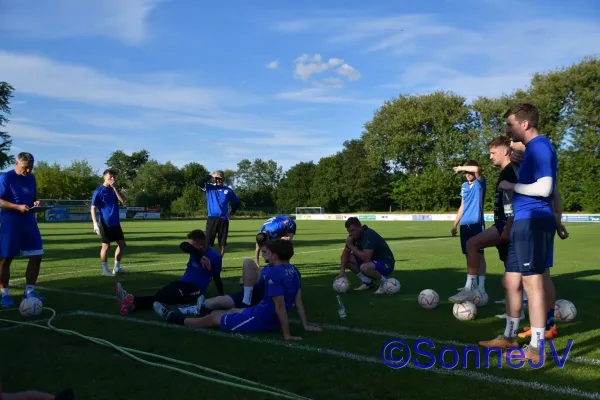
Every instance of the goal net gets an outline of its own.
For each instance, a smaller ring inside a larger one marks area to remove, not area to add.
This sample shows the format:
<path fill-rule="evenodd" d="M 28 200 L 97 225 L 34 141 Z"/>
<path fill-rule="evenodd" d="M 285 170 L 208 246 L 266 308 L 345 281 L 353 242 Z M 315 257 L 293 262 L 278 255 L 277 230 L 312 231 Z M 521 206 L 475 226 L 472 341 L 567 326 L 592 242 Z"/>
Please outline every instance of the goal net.
<path fill-rule="evenodd" d="M 324 214 L 325 212 L 324 208 L 322 207 L 296 207 L 296 214 Z"/>

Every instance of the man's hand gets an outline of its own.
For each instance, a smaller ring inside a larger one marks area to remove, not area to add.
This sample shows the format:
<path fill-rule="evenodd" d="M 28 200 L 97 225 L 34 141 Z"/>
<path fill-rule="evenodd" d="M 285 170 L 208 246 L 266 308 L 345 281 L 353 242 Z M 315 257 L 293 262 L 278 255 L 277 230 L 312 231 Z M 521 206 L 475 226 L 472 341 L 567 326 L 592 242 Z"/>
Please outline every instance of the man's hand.
<path fill-rule="evenodd" d="M 510 241 L 510 230 L 508 229 L 504 229 L 501 235 L 500 239 L 502 243 L 506 243 Z"/>
<path fill-rule="evenodd" d="M 99 223 L 94 223 L 93 225 L 93 229 L 96 234 L 99 235 L 100 235 L 100 230 L 98 224 Z"/>
<path fill-rule="evenodd" d="M 38 199 L 37 201 L 34 201 L 33 204 L 34 207 L 38 207 L 42 204 L 41 203 Z"/>
<path fill-rule="evenodd" d="M 514 191 L 514 188 L 515 184 L 504 180 L 505 181 L 501 181 L 498 186 L 498 189 L 508 191 Z"/>
<path fill-rule="evenodd" d="M 204 267 L 210 271 L 211 269 L 211 263 L 209 259 L 205 256 L 204 255 L 201 259 L 201 263 Z"/>
<path fill-rule="evenodd" d="M 454 224 L 451 230 L 451 234 L 452 236 L 456 236 L 457 234 L 457 228 Z"/>
<path fill-rule="evenodd" d="M 456 166 L 458 167 L 453 167 L 453 171 L 456 173 L 458 173 L 462 171 L 463 171 L 462 166 Z"/>
<path fill-rule="evenodd" d="M 346 276 L 346 272 L 344 271 L 342 272 L 340 272 L 335 278 L 335 280 L 342 278 L 345 278 Z"/>
<path fill-rule="evenodd" d="M 569 236 L 569 234 L 565 226 L 561 223 L 560 223 L 557 228 L 557 233 L 560 238 L 561 239 L 563 240 L 568 238 Z"/>
<path fill-rule="evenodd" d="M 346 245 L 349 246 L 353 246 L 354 244 L 354 239 L 350 236 L 348 236 L 346 240 Z"/>
<path fill-rule="evenodd" d="M 519 164 L 521 163 L 524 158 L 524 152 L 519 150 L 512 150 L 511 153 L 510 158 L 511 162 L 513 162 Z"/>
<path fill-rule="evenodd" d="M 17 210 L 21 212 L 21 213 L 25 213 L 29 212 L 29 208 L 30 209 L 27 205 L 23 204 L 19 204 L 21 205 L 17 205 Z"/>
<path fill-rule="evenodd" d="M 315 326 L 306 324 L 304 327 L 305 330 L 311 332 L 322 332 L 322 328 Z"/>
<path fill-rule="evenodd" d="M 291 336 L 292 335 L 290 335 L 284 336 L 284 339 L 287 340 L 297 340 L 295 341 L 304 340 L 301 337 Z"/>

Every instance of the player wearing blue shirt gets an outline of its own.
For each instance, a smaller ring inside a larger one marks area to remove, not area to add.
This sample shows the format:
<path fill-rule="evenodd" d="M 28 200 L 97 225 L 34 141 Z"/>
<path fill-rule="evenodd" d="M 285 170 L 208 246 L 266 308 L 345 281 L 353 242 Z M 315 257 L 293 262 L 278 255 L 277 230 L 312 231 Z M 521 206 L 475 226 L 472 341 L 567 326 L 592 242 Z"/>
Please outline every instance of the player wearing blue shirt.
<path fill-rule="evenodd" d="M 0 281 L 1 303 L 2 307 L 12 307 L 14 303 L 9 293 L 10 268 L 13 258 L 22 255 L 29 258 L 26 273 L 26 284 L 23 298 L 34 297 L 45 300 L 35 292 L 35 286 L 40 269 L 43 253 L 44 255 L 42 240 L 35 214 L 29 209 L 41 205 L 37 198 L 37 187 L 35 177 L 32 173 L 35 159 L 31 153 L 22 152 L 17 155 L 15 168 L 0 175 Z"/>
<path fill-rule="evenodd" d="M 259 258 L 260 246 L 266 241 L 272 239 L 276 239 L 293 240 L 296 233 L 296 222 L 291 217 L 283 215 L 270 218 L 265 221 L 259 230 L 256 236 L 256 241 L 255 256 L 256 264 L 259 265 Z"/>
<path fill-rule="evenodd" d="M 462 253 L 467 257 L 467 242 L 472 238 L 481 233 L 485 230 L 484 213 L 484 201 L 486 193 L 487 180 L 481 173 L 480 165 L 475 160 L 470 160 L 463 166 L 458 166 L 453 168 L 455 173 L 464 172 L 466 180 L 461 187 L 461 204 L 451 231 L 452 236 L 456 236 L 458 225 L 460 228 L 460 238 Z M 483 248 L 478 249 L 479 259 L 479 281 L 478 276 L 467 273 L 467 279 L 464 287 L 461 291 L 475 290 L 479 286 L 483 288 L 485 283 L 486 265 Z M 453 296 L 449 301 L 453 301 Z"/>
<path fill-rule="evenodd" d="M 234 215 L 240 205 L 240 201 L 231 187 L 224 185 L 224 172 L 219 170 L 204 178 L 200 184 L 201 189 L 206 193 L 207 211 L 206 233 L 208 238 L 208 244 L 213 247 L 217 235 L 220 248 L 220 253 L 223 257 L 227 241 L 229 226 L 229 220 L 230 216 Z M 213 177 L 216 183 L 208 183 Z M 229 203 L 233 204 L 229 213 Z"/>
<path fill-rule="evenodd" d="M 169 322 L 196 328 L 219 328 L 225 331 L 244 333 L 256 332 L 272 332 L 281 329 L 286 340 L 297 340 L 302 338 L 290 336 L 288 314 L 295 303 L 306 331 L 321 331 L 320 328 L 312 326 L 307 323 L 301 298 L 301 278 L 297 269 L 288 262 L 293 255 L 293 246 L 290 241 L 280 240 L 274 240 L 263 243 L 263 254 L 270 264 L 263 269 L 262 276 L 264 283 L 264 297 L 258 304 L 244 309 L 234 308 L 226 311 L 222 310 L 213 311 L 204 317 L 196 318 L 186 318 L 181 312 L 168 310 L 165 306 L 158 302 L 154 303 L 154 309 L 157 314 Z"/>
<path fill-rule="evenodd" d="M 123 252 L 126 246 L 126 243 L 120 222 L 119 207 L 119 202 L 125 206 L 125 199 L 115 186 L 115 180 L 116 172 L 110 169 L 106 169 L 103 174 L 103 184 L 98 187 L 92 194 L 91 207 L 91 214 L 94 232 L 101 237 L 102 243 L 100 254 L 104 276 L 113 276 L 127 271 L 121 269 L 121 261 Z M 112 242 L 116 242 L 118 247 L 115 251 L 115 259 L 113 271 L 109 271 L 107 264 L 108 251 Z M 99 224 L 97 218 L 97 211 L 100 217 Z"/>
<path fill-rule="evenodd" d="M 180 249 L 190 255 L 184 274 L 180 279 L 165 286 L 152 296 L 135 297 L 127 292 L 118 282 L 116 286 L 116 291 L 120 306 L 120 315 L 125 315 L 135 310 L 151 309 L 155 301 L 169 305 L 192 304 L 196 302 L 200 296 L 204 296 L 211 281 L 214 280 L 218 293 L 223 295 L 223 285 L 220 275 L 222 271 L 222 257 L 213 249 L 207 246 L 206 235 L 202 230 L 194 230 L 187 235 L 187 242 L 180 243 Z"/>
<path fill-rule="evenodd" d="M 528 103 L 521 103 L 513 106 L 504 114 L 507 134 L 511 136 L 514 142 L 522 142 L 526 147 L 525 156 L 520 166 L 517 184 L 503 181 L 499 184 L 499 189 L 514 192 L 513 199 L 514 216 L 505 268 L 506 272 L 504 281 L 507 303 L 507 326 L 502 339 L 504 349 L 519 347 L 516 338 L 519 322 L 519 313 L 521 306 L 521 282 L 528 295 L 529 317 L 531 324 L 531 342 L 523 347 L 524 358 L 539 363 L 541 353 L 540 344 L 544 338 L 547 325 L 553 323 L 553 316 L 549 316 L 546 294 L 550 283 L 548 268 L 552 265 L 554 236 L 557 228 L 554 208 L 552 203 L 557 180 L 558 166 L 557 154 L 551 142 L 538 131 L 539 114 L 535 105 Z"/>

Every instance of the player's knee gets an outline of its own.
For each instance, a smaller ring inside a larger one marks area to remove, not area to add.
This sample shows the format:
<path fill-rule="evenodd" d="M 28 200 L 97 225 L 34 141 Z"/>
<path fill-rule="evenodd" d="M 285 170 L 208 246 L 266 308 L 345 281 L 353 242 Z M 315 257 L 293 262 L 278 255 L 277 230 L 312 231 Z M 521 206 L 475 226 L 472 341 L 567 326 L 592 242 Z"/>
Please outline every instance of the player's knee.
<path fill-rule="evenodd" d="M 480 244 L 477 238 L 473 237 L 466 242 L 467 251 L 472 252 L 476 252 L 479 250 L 480 246 Z"/>
<path fill-rule="evenodd" d="M 520 274 L 506 274 L 505 275 L 502 282 L 505 290 L 508 291 L 519 291 L 521 287 L 521 281 Z"/>
<path fill-rule="evenodd" d="M 368 272 L 374 269 L 374 267 L 375 267 L 373 263 L 367 262 L 368 263 L 363 263 L 360 268 L 360 271 L 364 273 Z"/>

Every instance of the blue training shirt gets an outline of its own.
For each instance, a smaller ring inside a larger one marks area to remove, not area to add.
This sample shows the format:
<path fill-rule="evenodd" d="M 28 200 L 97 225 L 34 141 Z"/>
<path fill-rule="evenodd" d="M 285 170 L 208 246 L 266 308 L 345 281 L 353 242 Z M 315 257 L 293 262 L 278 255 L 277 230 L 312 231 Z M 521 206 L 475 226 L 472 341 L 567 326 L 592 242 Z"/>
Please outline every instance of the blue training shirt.
<path fill-rule="evenodd" d="M 229 210 L 229 202 L 236 204 L 240 202 L 234 191 L 229 187 L 225 185 L 217 185 L 213 183 L 206 183 L 202 190 L 206 192 L 206 199 L 207 203 L 208 217 L 219 217 L 223 219 L 228 219 L 227 214 Z"/>
<path fill-rule="evenodd" d="M 460 221 L 460 225 L 476 225 L 484 223 L 484 200 L 486 193 L 487 182 L 485 176 L 481 180 L 475 179 L 471 185 L 465 181 L 461 187 L 461 196 L 463 200 L 463 213 Z"/>
<path fill-rule="evenodd" d="M 113 187 L 101 185 L 93 192 L 91 204 L 99 210 L 101 220 L 109 227 L 115 226 L 120 223 L 119 204 L 116 194 Z"/>
<path fill-rule="evenodd" d="M 289 221 L 289 225 L 287 227 L 292 228 L 292 222 L 291 218 L 284 216 L 276 216 L 266 220 L 261 227 L 258 232 L 266 231 L 272 239 L 280 238 L 283 234 L 286 228 L 285 221 Z"/>
<path fill-rule="evenodd" d="M 184 275 L 180 279 L 180 281 L 190 283 L 197 287 L 204 293 L 205 293 L 213 277 L 219 275 L 222 271 L 222 258 L 220 254 L 213 249 L 209 247 L 205 254 L 205 256 L 211 261 L 211 269 L 210 271 L 201 264 L 201 260 L 194 256 L 190 256 Z"/>
<path fill-rule="evenodd" d="M 262 326 L 268 329 L 276 328 L 280 325 L 275 308 L 275 304 L 272 297 L 283 296 L 286 310 L 288 313 L 294 304 L 298 292 L 301 286 L 301 278 L 299 272 L 295 266 L 290 264 L 275 266 L 265 266 L 261 274 L 264 281 L 265 294 L 261 302 L 252 308 L 252 315 Z"/>
<path fill-rule="evenodd" d="M 37 187 L 36 180 L 33 174 L 26 176 L 18 175 L 14 169 L 0 175 L 0 201 L 4 200 L 11 203 L 20 205 L 24 204 L 32 208 L 34 202 L 37 198 Z M 36 223 L 36 218 L 33 212 L 22 213 L 16 210 L 1 209 L 0 214 L 0 220 L 2 224 L 9 224 L 13 222 L 20 224 L 29 222 Z"/>
<path fill-rule="evenodd" d="M 553 181 L 553 186 L 556 185 L 558 169 L 558 160 L 556 152 L 550 140 L 546 136 L 539 135 L 532 139 L 526 146 L 525 156 L 520 165 L 518 183 L 527 184 L 531 184 L 544 177 L 551 177 Z M 522 219 L 554 217 L 552 202 L 554 192 L 554 186 L 552 192 L 549 197 L 531 196 L 524 195 L 515 192 L 513 198 L 513 206 L 515 213 L 515 220 Z"/>

